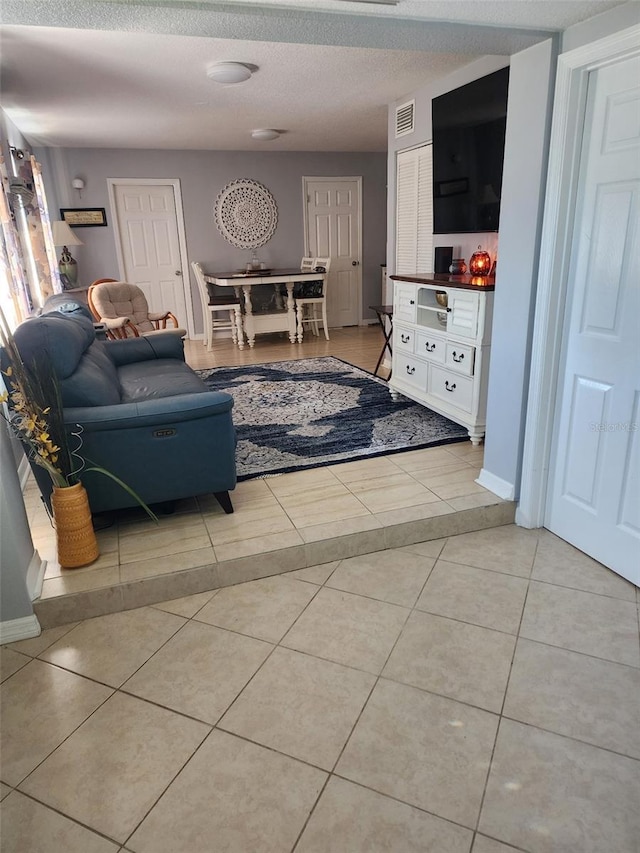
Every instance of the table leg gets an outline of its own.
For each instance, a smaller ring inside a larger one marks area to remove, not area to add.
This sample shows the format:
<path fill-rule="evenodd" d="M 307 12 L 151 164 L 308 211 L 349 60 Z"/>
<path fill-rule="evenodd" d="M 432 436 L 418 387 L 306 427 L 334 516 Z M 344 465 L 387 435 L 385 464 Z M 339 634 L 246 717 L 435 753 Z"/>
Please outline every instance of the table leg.
<path fill-rule="evenodd" d="M 292 344 L 296 342 L 297 329 L 296 328 L 296 320 L 295 303 L 293 295 L 294 283 L 292 282 L 286 282 L 287 298 L 287 309 L 288 325 L 289 339 Z"/>
<path fill-rule="evenodd" d="M 235 308 L 235 317 L 237 333 L 237 343 L 240 350 L 244 349 L 244 340 L 243 323 L 241 306 L 239 303 Z M 240 288 L 236 286 L 233 288 L 236 297 L 240 299 Z"/>
<path fill-rule="evenodd" d="M 245 314 L 244 325 L 248 343 L 250 348 L 253 348 L 255 343 L 255 331 L 253 319 L 253 314 L 251 298 L 251 285 L 244 284 L 242 287 L 245 303 Z"/>

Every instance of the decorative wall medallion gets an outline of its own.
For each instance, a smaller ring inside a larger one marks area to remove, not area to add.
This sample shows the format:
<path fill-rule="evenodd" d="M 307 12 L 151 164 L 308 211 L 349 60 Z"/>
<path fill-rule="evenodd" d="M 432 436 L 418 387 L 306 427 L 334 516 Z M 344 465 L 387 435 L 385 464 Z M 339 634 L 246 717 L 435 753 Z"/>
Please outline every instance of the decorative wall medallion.
<path fill-rule="evenodd" d="M 226 240 L 232 245 L 239 248 L 256 248 L 267 243 L 274 234 L 277 224 L 277 207 L 274 198 L 268 189 L 256 181 L 245 179 L 240 179 L 231 182 L 218 194 L 215 206 L 215 216 L 216 226 Z"/>

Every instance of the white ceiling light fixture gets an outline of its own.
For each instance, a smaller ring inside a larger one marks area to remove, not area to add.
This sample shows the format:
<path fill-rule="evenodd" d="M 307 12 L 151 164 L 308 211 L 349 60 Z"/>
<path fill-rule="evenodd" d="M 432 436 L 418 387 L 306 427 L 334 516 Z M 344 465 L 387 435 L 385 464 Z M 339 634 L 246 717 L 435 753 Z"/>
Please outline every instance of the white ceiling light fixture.
<path fill-rule="evenodd" d="M 251 135 L 254 139 L 262 141 L 271 141 L 277 139 L 281 135 L 281 131 L 274 129 L 263 128 L 265 129 L 255 129 L 251 131 Z"/>
<path fill-rule="evenodd" d="M 218 83 L 225 84 L 234 84 L 244 82 L 250 78 L 257 67 L 239 62 L 225 61 L 216 63 L 208 67 L 206 73 L 208 78 Z"/>

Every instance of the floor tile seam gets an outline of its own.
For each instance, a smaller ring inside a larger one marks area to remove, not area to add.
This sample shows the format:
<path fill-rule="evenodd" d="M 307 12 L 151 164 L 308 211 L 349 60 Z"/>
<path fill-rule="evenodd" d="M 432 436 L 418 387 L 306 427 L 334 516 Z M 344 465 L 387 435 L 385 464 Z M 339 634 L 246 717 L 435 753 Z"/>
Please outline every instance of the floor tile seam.
<path fill-rule="evenodd" d="M 77 825 L 87 830 L 93 834 L 117 845 L 123 844 L 100 830 L 63 811 L 59 808 L 43 800 L 31 793 L 23 791 L 18 788 L 12 790 L 18 793 L 39 805 L 55 813 Z M 5 796 L 3 803 L 7 798 Z"/>
<path fill-rule="evenodd" d="M 517 651 L 520 632 L 526 608 L 531 583 L 530 579 L 527 579 L 527 585 L 520 613 L 520 617 L 510 660 L 508 673 L 504 686 L 496 730 L 492 747 L 491 754 L 488 764 L 478 811 L 474 833 L 474 838 L 479 830 L 481 818 L 485 802 L 490 777 L 493 766 L 496 749 L 500 730 L 503 718 L 504 709 L 514 665 L 515 656 Z M 536 549 L 534 549 L 534 556 L 532 562 L 532 567 L 538 543 L 536 539 Z"/>
<path fill-rule="evenodd" d="M 118 690 L 118 687 L 116 687 L 98 679 L 96 677 L 87 675 L 70 669 L 62 664 L 39 657 L 31 659 L 53 667 L 62 671 L 98 685 L 109 689 L 114 692 Z"/>
<path fill-rule="evenodd" d="M 446 614 L 439 613 L 432 610 L 425 610 L 417 606 L 417 602 L 412 609 L 416 613 L 427 615 L 474 627 L 489 631 L 493 631 L 499 634 L 516 639 L 519 637 L 516 631 L 508 631 L 504 629 L 497 628 L 484 625 L 464 619 Z M 524 610 L 524 604 L 522 609 Z"/>
<path fill-rule="evenodd" d="M 473 836 L 474 828 L 454 820 L 450 817 L 446 817 L 413 802 L 403 800 L 387 791 L 379 789 L 334 770 L 330 773 L 330 778 L 339 779 L 371 792 L 379 795 L 398 804 L 403 805 L 456 827 L 465 830 Z"/>
<path fill-rule="evenodd" d="M 473 852 L 475 842 L 478 837 L 487 838 L 495 842 L 500 845 L 506 845 L 509 849 L 513 848 L 516 853 L 535 853 L 532 848 L 525 848 L 508 841 L 500 839 L 493 835 L 489 835 L 486 831 L 479 831 L 477 829 L 474 833 L 473 842 L 471 850 Z"/>
<path fill-rule="evenodd" d="M 18 669 L 8 675 L 4 678 L 0 673 L 0 683 L 3 683 L 9 678 L 21 669 L 35 657 L 22 652 L 12 649 L 8 645 L 4 645 L 0 648 L 13 652 L 12 653 L 25 658 L 25 660 Z"/>
<path fill-rule="evenodd" d="M 88 676 L 82 676 L 103 684 L 115 690 L 119 690 L 144 666 L 182 630 L 189 620 L 184 617 L 173 614 L 166 614 L 168 615 L 183 620 L 183 624 L 179 625 L 146 660 L 142 663 L 121 682 L 117 685 L 112 685 L 101 682 L 96 678 L 92 678 Z M 60 668 L 66 669 L 66 667 L 60 666 Z M 143 607 L 149 607 L 149 604 Z M 135 608 L 135 610 L 144 608 Z M 89 619 L 82 621 L 91 621 Z M 124 612 L 132 612 L 130 611 L 121 611 Z M 102 618 L 100 617 L 92 617 L 95 618 Z M 165 613 L 167 611 L 160 611 Z M 73 670 L 68 670 L 72 672 Z"/>
<path fill-rule="evenodd" d="M 412 610 L 415 605 L 402 604 L 382 598 L 379 598 L 371 594 L 367 594 L 363 592 L 356 592 L 338 587 L 329 586 L 325 584 L 324 587 L 335 592 L 340 592 L 366 599 L 370 601 L 375 601 L 382 604 L 388 604 L 393 607 L 400 607 L 407 610 Z M 379 553 L 377 552 L 368 552 L 371 553 Z M 388 551 L 392 549 L 384 549 Z M 367 556 L 366 554 L 361 556 Z M 420 593 L 418 593 L 419 598 Z"/>
<path fill-rule="evenodd" d="M 258 747 L 276 755 L 295 762 L 322 773 L 329 777 L 331 771 L 325 767 L 315 764 L 309 760 L 286 752 L 281 749 L 254 739 L 250 735 L 240 733 L 222 726 L 222 717 L 213 727 L 207 738 L 214 732 L 219 732 L 242 741 L 247 744 Z"/>
<path fill-rule="evenodd" d="M 634 664 L 608 657 L 599 656 L 595 654 L 579 650 L 565 645 L 561 645 L 537 638 L 530 637 L 520 632 L 517 638 L 544 645 L 582 655 L 603 662 L 616 664 L 622 666 L 626 666 L 637 671 L 640 670 L 640 662 Z"/>
<path fill-rule="evenodd" d="M 321 799 L 324 794 L 332 776 L 329 772 L 312 806 L 307 815 L 291 849 L 290 853 L 295 853 L 299 843 L 304 834 Z"/>
<path fill-rule="evenodd" d="M 632 600 L 604 592 L 597 592 L 593 590 L 587 590 L 581 587 L 573 586 L 535 577 L 532 572 L 530 579 L 531 581 L 548 586 L 553 586 L 562 589 L 566 589 L 591 595 L 595 595 L 600 597 L 635 605 L 635 600 Z M 603 566 L 603 570 L 607 572 L 607 568 Z"/>
<path fill-rule="evenodd" d="M 184 711 L 163 703 L 161 701 L 144 696 L 136 693 L 122 685 L 115 692 L 123 696 L 139 701 L 187 720 L 207 727 L 211 730 L 216 724 L 208 720 L 197 717 Z"/>
<path fill-rule="evenodd" d="M 635 665 L 607 658 L 600 657 L 587 652 L 553 644 L 544 640 L 527 637 L 519 634 L 517 640 L 523 640 L 527 642 L 547 648 L 556 649 L 606 664 L 610 664 L 614 667 L 622 667 L 636 673 L 640 670 L 640 666 Z"/>
<path fill-rule="evenodd" d="M 86 723 L 115 695 L 116 691 L 114 688 L 108 688 L 112 691 L 108 696 L 76 726 L 34 767 L 27 774 L 14 788 L 24 794 L 27 793 L 21 787 L 42 765 Z"/>
<path fill-rule="evenodd" d="M 278 647 L 290 652 L 306 656 L 311 658 L 356 672 L 378 678 L 379 673 L 370 669 L 366 669 L 347 663 L 336 660 L 332 658 L 322 656 L 316 653 L 286 645 L 281 641 L 278 645 Z"/>
<path fill-rule="evenodd" d="M 401 680 L 400 678 L 392 676 L 383 672 L 382 671 L 378 677 L 393 684 L 417 690 L 424 694 L 426 694 L 447 700 L 490 715 L 497 718 L 501 717 L 501 711 L 492 709 L 481 705 L 475 704 L 470 699 L 462 699 L 446 693 L 440 692 L 436 689 L 424 687 L 416 684 Z"/>
<path fill-rule="evenodd" d="M 278 501 L 279 505 L 282 510 L 286 515 L 288 519 L 293 526 L 296 531 L 299 531 L 308 527 L 314 526 L 316 525 L 309 525 L 307 522 L 303 525 L 298 525 L 294 520 L 290 514 L 282 504 L 279 500 L 277 496 L 275 496 Z M 365 511 L 365 515 L 374 515 L 359 501 L 358 501 Z M 333 522 L 318 522 L 320 524 L 335 523 Z M 360 516 L 352 516 L 355 517 L 362 517 Z"/>
<path fill-rule="evenodd" d="M 472 565 L 467 562 L 461 562 L 459 560 L 448 557 L 442 557 L 442 550 L 438 560 L 440 560 L 469 568 L 490 572 L 504 576 L 523 579 L 522 580 L 530 581 L 530 575 L 517 575 L 510 572 L 503 571 L 497 568 L 489 568 L 485 566 L 476 566 Z M 483 532 L 487 530 L 499 529 L 496 527 L 490 527 L 477 530 L 468 531 L 470 533 Z M 460 534 L 452 534 L 447 538 L 452 539 L 459 535 L 467 535 L 467 531 Z M 509 522 L 498 526 L 508 526 Z"/>
<path fill-rule="evenodd" d="M 209 729 L 191 754 L 172 776 L 155 799 L 139 821 L 138 821 L 133 829 L 126 837 L 124 841 L 115 840 L 121 847 L 125 847 L 166 793 L 170 787 L 184 770 L 188 766 L 210 736 L 213 729 L 209 724 Z"/>
<path fill-rule="evenodd" d="M 529 727 L 529 728 L 559 737 L 596 749 L 631 760 L 637 764 L 640 771 L 640 754 L 634 755 L 593 742 L 577 736 L 529 721 L 521 719 L 503 711 L 501 714 L 501 719 Z"/>

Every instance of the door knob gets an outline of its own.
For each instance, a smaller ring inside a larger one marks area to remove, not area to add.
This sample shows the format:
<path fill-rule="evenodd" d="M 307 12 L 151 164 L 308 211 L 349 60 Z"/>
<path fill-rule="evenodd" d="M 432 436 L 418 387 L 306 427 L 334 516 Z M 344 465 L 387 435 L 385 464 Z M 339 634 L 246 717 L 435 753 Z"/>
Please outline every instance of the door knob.
<path fill-rule="evenodd" d="M 352 266 L 356 266 L 359 265 L 359 261 L 355 260 L 353 261 L 352 262 Z"/>

